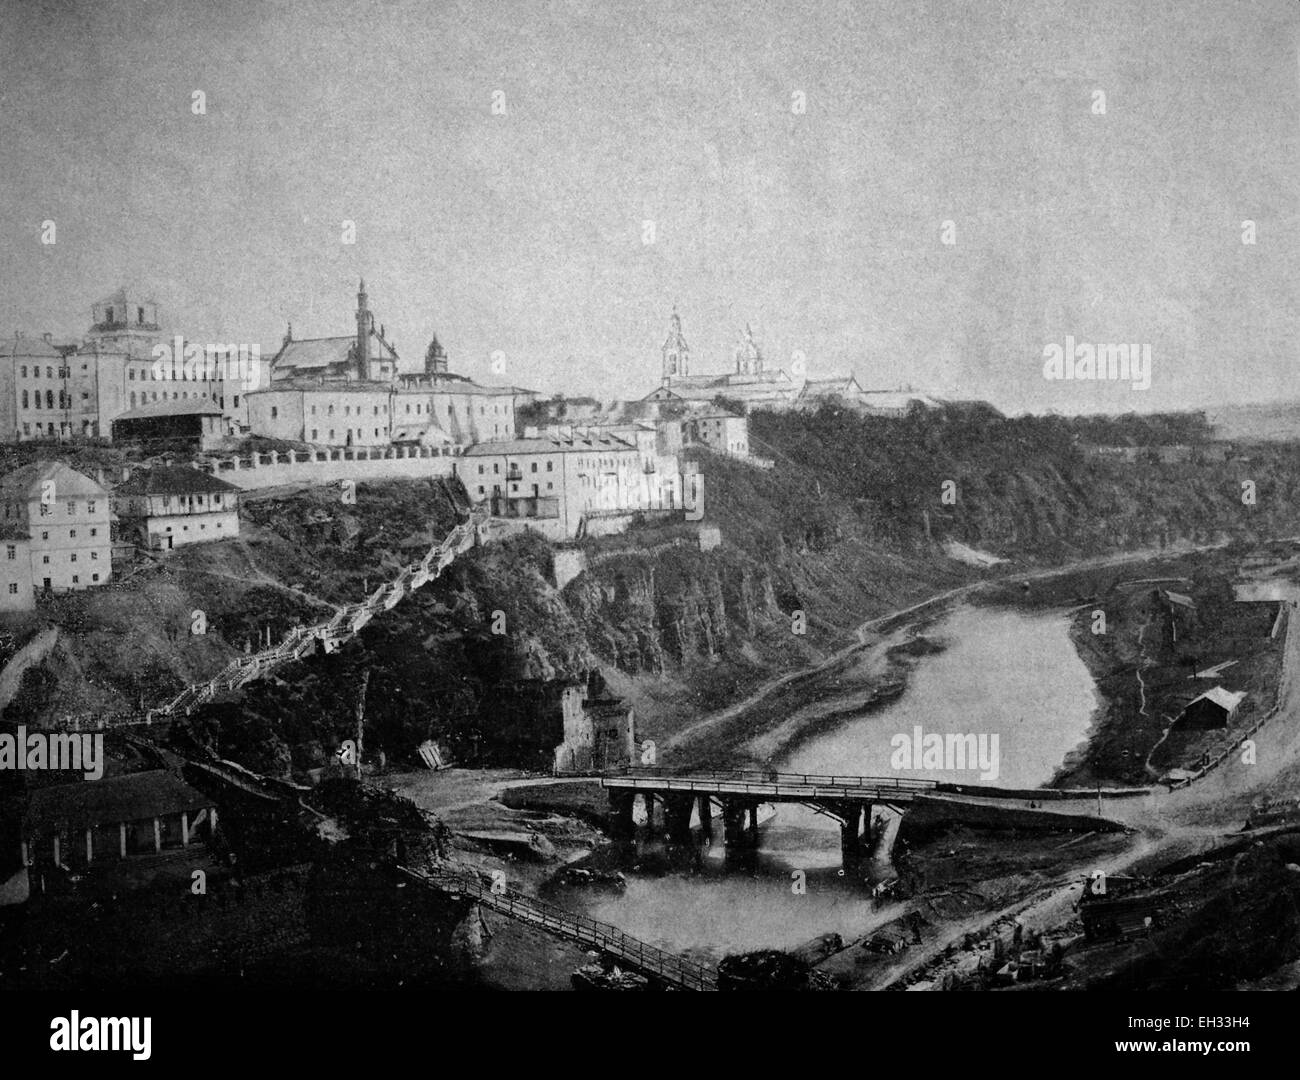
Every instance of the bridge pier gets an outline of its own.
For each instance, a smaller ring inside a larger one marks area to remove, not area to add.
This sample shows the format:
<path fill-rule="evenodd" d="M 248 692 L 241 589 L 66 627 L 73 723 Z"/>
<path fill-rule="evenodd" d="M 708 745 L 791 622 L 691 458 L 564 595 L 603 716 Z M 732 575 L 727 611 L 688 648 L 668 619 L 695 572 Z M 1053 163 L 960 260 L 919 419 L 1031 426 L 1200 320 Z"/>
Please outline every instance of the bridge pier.
<path fill-rule="evenodd" d="M 724 825 L 724 838 L 728 849 L 758 848 L 758 802 L 742 799 L 724 799 L 722 813 Z"/>
<path fill-rule="evenodd" d="M 870 820 L 870 804 L 863 805 L 857 802 L 847 802 L 837 809 L 843 821 L 841 828 L 841 841 L 842 863 L 845 870 L 856 867 L 860 863 L 862 849 L 864 808 L 868 829 Z"/>
<path fill-rule="evenodd" d="M 712 799 L 707 793 L 698 797 L 698 815 L 701 832 L 705 836 L 711 839 L 713 835 L 712 810 Z"/>
<path fill-rule="evenodd" d="M 642 796 L 645 813 L 645 828 L 648 834 L 652 834 L 654 830 L 655 820 L 655 794 L 648 791 L 642 791 L 638 793 Z"/>
<path fill-rule="evenodd" d="M 892 850 L 901 827 L 905 811 L 889 806 L 883 808 L 881 825 L 872 845 L 871 854 L 873 869 L 878 876 L 892 869 Z"/>
<path fill-rule="evenodd" d="M 690 827 L 692 811 L 696 798 L 693 794 L 671 794 L 664 797 L 664 812 L 666 831 L 669 839 L 675 842 L 690 843 Z"/>
<path fill-rule="evenodd" d="M 616 837 L 625 839 L 631 837 L 635 830 L 633 811 L 636 792 L 610 788 L 609 795 L 611 826 L 611 833 Z"/>

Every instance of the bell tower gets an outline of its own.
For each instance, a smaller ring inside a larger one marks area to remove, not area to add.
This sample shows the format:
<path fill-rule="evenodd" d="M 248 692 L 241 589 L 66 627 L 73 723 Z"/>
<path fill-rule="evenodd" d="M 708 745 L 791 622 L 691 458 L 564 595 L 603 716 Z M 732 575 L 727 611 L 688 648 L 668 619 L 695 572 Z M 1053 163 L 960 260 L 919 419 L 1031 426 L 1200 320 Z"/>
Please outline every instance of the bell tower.
<path fill-rule="evenodd" d="M 355 348 L 358 379 L 369 379 L 369 345 L 370 331 L 373 324 L 373 317 L 368 308 L 368 299 L 363 278 L 361 279 L 357 296 L 358 305 L 356 313 L 356 343 Z"/>
<path fill-rule="evenodd" d="M 758 376 L 763 374 L 763 358 L 760 350 L 754 340 L 751 327 L 747 324 L 745 330 L 735 354 L 736 375 Z"/>
<path fill-rule="evenodd" d="M 684 378 L 689 376 L 690 349 L 683 336 L 680 318 L 674 306 L 670 322 L 670 331 L 662 347 L 662 384 L 667 385 L 675 378 Z"/>

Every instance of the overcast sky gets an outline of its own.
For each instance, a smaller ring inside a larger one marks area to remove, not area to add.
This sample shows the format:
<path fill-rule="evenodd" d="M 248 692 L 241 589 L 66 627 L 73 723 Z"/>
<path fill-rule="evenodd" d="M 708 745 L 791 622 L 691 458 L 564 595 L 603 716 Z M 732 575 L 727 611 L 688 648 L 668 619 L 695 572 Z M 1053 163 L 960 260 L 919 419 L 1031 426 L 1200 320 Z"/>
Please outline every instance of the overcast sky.
<path fill-rule="evenodd" d="M 1294 0 L 764 2 L 414 2 L 208 3 L 3 0 L 0 25 L 0 235 L 6 262 L 0 332 L 81 336 L 93 302 L 126 281 L 154 292 L 168 328 L 196 340 L 278 343 L 289 320 L 300 337 L 351 333 L 357 276 L 365 274 L 373 309 L 406 360 L 420 359 L 435 327 L 456 369 L 484 381 L 608 396 L 641 396 L 656 385 L 670 310 L 677 303 L 697 371 L 723 369 L 746 322 L 775 366 L 802 352 L 813 377 L 852 370 L 866 388 L 904 385 L 1036 411 L 1129 410 L 1300 397 L 1297 343 L 1300 7 Z M 1043 347 L 1070 334 L 1079 342 L 1151 344 L 1152 388 L 1044 380 Z M 57 243 L 40 243 L 44 220 L 56 221 Z M 1256 222 L 1257 244 L 1242 244 L 1242 221 Z M 343 244 L 344 220 L 356 222 L 356 244 Z M 194 90 L 206 94 L 206 115 L 192 111 Z M 942 244 L 943 222 L 954 222 L 956 244 Z M 493 376 L 490 357 L 500 350 L 507 370 Z"/>

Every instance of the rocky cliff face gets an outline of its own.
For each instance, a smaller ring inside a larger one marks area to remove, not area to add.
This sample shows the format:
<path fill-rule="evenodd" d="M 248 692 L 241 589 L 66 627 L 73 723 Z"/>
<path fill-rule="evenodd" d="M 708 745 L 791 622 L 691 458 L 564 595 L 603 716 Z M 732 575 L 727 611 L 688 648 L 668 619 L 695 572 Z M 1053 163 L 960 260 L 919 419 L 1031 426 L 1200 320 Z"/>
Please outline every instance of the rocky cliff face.
<path fill-rule="evenodd" d="M 710 663 L 749 643 L 764 630 L 771 630 L 789 621 L 778 606 L 770 570 L 727 551 L 704 553 L 676 546 L 649 558 L 629 553 L 605 560 L 575 580 L 563 593 L 563 600 L 586 630 L 593 652 L 629 675 L 664 674 L 700 661 Z"/>

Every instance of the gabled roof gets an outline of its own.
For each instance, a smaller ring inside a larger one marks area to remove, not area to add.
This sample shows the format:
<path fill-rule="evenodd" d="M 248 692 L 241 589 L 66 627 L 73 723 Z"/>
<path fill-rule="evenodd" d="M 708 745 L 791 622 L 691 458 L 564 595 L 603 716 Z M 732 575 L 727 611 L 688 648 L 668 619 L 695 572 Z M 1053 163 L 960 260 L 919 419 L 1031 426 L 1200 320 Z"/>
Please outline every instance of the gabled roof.
<path fill-rule="evenodd" d="M 475 444 L 465 449 L 462 456 L 489 456 L 519 454 L 560 453 L 581 453 L 596 450 L 610 450 L 621 451 L 636 450 L 635 446 L 614 436 L 581 437 L 575 434 L 572 439 L 558 436 L 508 440 Z"/>
<path fill-rule="evenodd" d="M 0 342 L 0 357 L 14 357 L 52 359 L 60 359 L 64 354 L 51 343 L 46 341 L 42 338 L 32 338 L 16 335 Z"/>
<path fill-rule="evenodd" d="M 1220 686 L 1216 686 L 1202 694 L 1189 703 L 1187 707 L 1206 699 L 1229 713 L 1233 712 L 1246 696 L 1246 692 L 1234 692 L 1228 691 Z"/>
<path fill-rule="evenodd" d="M 199 399 L 152 402 L 120 414 L 113 418 L 113 422 L 125 420 L 148 419 L 192 415 L 222 415 L 222 409 L 212 402 Z"/>
<path fill-rule="evenodd" d="M 83 831 L 87 826 L 143 820 L 211 807 L 214 802 L 165 769 L 38 788 L 32 792 L 25 820 L 25 831 L 28 836 L 43 834 L 60 827 Z"/>
<path fill-rule="evenodd" d="M 60 462 L 38 461 L 21 467 L 0 478 L 0 498 L 26 501 L 41 496 L 45 481 L 54 481 L 55 498 L 107 496 L 107 492 L 95 481 Z"/>
<path fill-rule="evenodd" d="M 853 374 L 823 379 L 808 379 L 804 382 L 800 397 L 820 397 L 833 396 L 838 394 L 861 393 L 861 388 Z"/>
<path fill-rule="evenodd" d="M 113 493 L 117 495 L 150 495 L 155 494 L 170 495 L 237 492 L 241 489 L 217 477 L 197 469 L 185 466 L 158 466 L 150 468 L 133 469 L 128 480 L 116 486 Z"/>
<path fill-rule="evenodd" d="M 274 358 L 272 368 L 275 373 L 297 372 L 307 374 L 350 364 L 350 352 L 357 338 L 353 335 L 296 340 L 289 340 Z M 387 360 L 395 363 L 398 357 L 391 346 L 380 338 L 377 331 L 372 327 L 369 333 L 371 343 L 371 360 Z"/>

